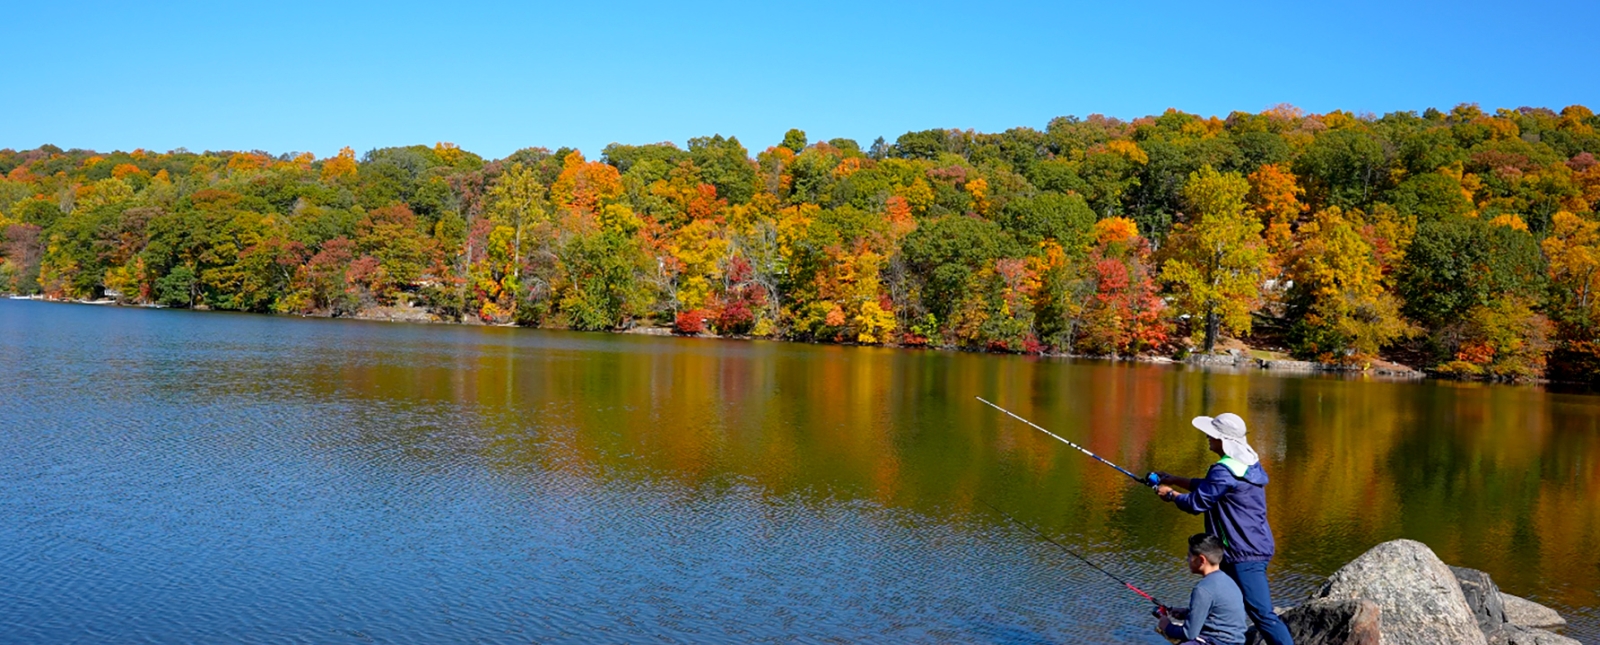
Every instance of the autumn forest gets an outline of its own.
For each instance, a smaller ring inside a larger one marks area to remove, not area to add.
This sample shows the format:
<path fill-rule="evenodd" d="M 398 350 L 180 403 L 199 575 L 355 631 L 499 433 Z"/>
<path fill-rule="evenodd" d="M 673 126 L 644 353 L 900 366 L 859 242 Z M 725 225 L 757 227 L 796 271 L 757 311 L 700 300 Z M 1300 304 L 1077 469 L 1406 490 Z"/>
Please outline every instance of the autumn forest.
<path fill-rule="evenodd" d="M 665 144 L 607 146 L 594 160 L 573 149 L 527 148 L 493 161 L 446 143 L 314 155 L 253 152 L 98 152 L 56 147 L 0 151 L 0 291 L 60 298 L 288 314 L 360 316 L 382 308 L 419 309 L 438 320 L 598 330 L 655 325 L 681 333 L 1093 356 L 1185 355 L 1236 340 L 1314 361 L 1360 368 L 1380 359 L 1398 360 L 1436 374 L 1471 378 L 1593 380 L 1600 378 L 1600 136 L 1600 118 L 1582 106 L 1486 110 L 1463 104 L 1448 111 L 1308 114 L 1289 106 L 1211 119 L 1176 111 L 1135 119 L 1059 117 L 1040 130 L 925 130 L 863 145 L 850 139 L 811 141 L 798 129 L 754 154 L 737 139 L 712 136 Z"/>

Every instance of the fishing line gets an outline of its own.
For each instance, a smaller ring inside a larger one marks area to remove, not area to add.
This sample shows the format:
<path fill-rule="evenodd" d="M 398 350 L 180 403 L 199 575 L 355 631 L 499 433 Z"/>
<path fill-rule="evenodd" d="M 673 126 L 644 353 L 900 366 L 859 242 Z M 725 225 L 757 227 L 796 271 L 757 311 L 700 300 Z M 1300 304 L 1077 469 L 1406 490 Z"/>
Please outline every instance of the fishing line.
<path fill-rule="evenodd" d="M 1021 521 L 990 503 L 980 498 L 973 498 L 977 501 L 1020 527 L 1025 529 L 1034 535 L 1051 544 L 1103 574 L 1125 586 L 1130 590 L 1155 604 L 1158 609 L 1165 610 L 1166 606 L 1159 602 L 1156 598 L 1124 579 L 1110 572 L 1028 524 Z"/>

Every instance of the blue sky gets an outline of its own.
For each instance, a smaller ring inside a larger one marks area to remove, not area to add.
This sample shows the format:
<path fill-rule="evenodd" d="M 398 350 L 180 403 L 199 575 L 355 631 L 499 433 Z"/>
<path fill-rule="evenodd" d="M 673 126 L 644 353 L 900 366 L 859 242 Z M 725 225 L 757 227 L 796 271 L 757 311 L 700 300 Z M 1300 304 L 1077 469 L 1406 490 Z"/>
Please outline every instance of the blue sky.
<path fill-rule="evenodd" d="M 1043 127 L 1055 115 L 1100 113 L 1129 119 L 1173 107 L 1205 115 L 1261 110 L 1285 101 L 1316 113 L 1337 109 L 1379 113 L 1477 102 L 1486 108 L 1583 104 L 1600 109 L 1600 3 L 1353 2 L 1348 4 L 1145 2 L 1132 9 L 1103 2 L 880 3 L 831 1 L 786 5 L 744 2 L 492 3 L 109 3 L 104 5 L 20 0 L 4 10 L 4 98 L 0 98 L 0 147 L 23 149 L 50 142 L 66 148 L 309 151 L 324 157 L 347 145 L 361 152 L 375 147 L 449 141 L 494 159 L 526 146 L 577 146 L 594 158 L 606 143 L 678 142 L 713 133 L 737 136 L 752 152 L 777 143 L 789 127 L 803 128 L 812 139 L 896 137 L 903 132 L 943 126 L 998 131 L 1017 126 Z"/>

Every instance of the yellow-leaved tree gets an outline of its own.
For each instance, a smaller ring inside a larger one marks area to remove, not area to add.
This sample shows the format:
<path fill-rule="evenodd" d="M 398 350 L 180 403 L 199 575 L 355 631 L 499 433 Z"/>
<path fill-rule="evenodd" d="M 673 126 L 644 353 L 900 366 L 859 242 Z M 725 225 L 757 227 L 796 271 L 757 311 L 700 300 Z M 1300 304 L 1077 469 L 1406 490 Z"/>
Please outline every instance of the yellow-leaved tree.
<path fill-rule="evenodd" d="M 1175 297 L 1174 309 L 1179 315 L 1186 314 L 1199 323 L 1191 325 L 1191 336 L 1203 336 L 1203 351 L 1213 351 L 1219 333 L 1248 334 L 1251 328 L 1250 314 L 1260 300 L 1264 266 L 1270 257 L 1262 236 L 1263 222 L 1246 212 L 1245 196 L 1250 192 L 1250 183 L 1237 173 L 1220 173 L 1207 165 L 1190 175 L 1183 189 L 1184 202 L 1189 210 L 1187 222 L 1175 225 L 1164 249 L 1163 280 L 1168 283 Z"/>
<path fill-rule="evenodd" d="M 347 146 L 340 149 L 339 153 L 334 157 L 324 161 L 321 171 L 321 179 L 326 182 L 336 182 L 348 178 L 355 178 L 358 173 L 358 167 L 353 149 Z"/>
<path fill-rule="evenodd" d="M 1600 300 L 1595 294 L 1597 283 L 1600 279 L 1600 222 L 1589 220 L 1569 212 L 1561 211 L 1553 216 L 1551 233 L 1541 244 L 1549 262 L 1549 272 L 1558 300 L 1573 314 L 1595 321 L 1600 320 Z"/>
<path fill-rule="evenodd" d="M 1315 214 L 1312 220 L 1302 226 L 1297 237 L 1298 244 L 1288 271 L 1293 286 L 1289 295 L 1289 318 L 1295 322 L 1291 330 L 1291 341 L 1297 354 L 1310 359 L 1351 364 L 1366 364 L 1385 345 L 1412 332 L 1401 315 L 1399 300 L 1383 287 L 1383 276 L 1374 247 L 1361 236 L 1362 222 L 1347 216 L 1337 207 L 1330 207 Z"/>
<path fill-rule="evenodd" d="M 539 182 L 533 171 L 520 163 L 513 163 L 490 187 L 488 193 L 488 212 L 491 220 L 498 226 L 503 226 L 512 230 L 512 246 L 510 274 L 513 281 L 520 280 L 524 238 L 527 229 L 547 218 L 547 188 Z"/>
<path fill-rule="evenodd" d="M 692 311 L 705 309 L 713 295 L 713 282 L 721 278 L 721 264 L 729 245 L 727 239 L 721 235 L 716 222 L 710 219 L 696 219 L 674 233 L 669 249 L 676 266 L 675 310 Z"/>
<path fill-rule="evenodd" d="M 1551 232 L 1542 244 L 1551 283 L 1551 303 L 1557 331 L 1555 359 L 1552 364 L 1559 377 L 1576 379 L 1591 378 L 1600 371 L 1600 299 L 1595 292 L 1600 286 L 1600 221 L 1565 211 L 1553 215 Z"/>

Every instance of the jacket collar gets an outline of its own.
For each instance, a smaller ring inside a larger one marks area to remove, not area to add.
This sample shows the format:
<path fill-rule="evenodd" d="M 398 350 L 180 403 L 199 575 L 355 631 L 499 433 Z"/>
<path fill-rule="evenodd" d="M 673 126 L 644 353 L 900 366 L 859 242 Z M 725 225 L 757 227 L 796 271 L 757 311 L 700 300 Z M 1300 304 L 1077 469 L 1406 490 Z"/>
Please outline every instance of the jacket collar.
<path fill-rule="evenodd" d="M 1217 463 L 1222 465 L 1226 468 L 1237 478 L 1243 478 L 1249 466 L 1240 460 L 1227 456 L 1223 456 Z"/>

